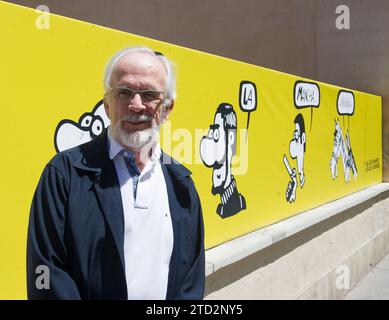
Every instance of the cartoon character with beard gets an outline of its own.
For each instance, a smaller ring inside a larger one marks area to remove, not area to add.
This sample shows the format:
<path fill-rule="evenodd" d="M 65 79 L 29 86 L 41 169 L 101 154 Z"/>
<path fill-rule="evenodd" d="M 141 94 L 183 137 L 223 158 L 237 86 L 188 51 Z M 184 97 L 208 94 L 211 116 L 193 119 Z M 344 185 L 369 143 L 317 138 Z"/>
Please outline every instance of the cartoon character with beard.
<path fill-rule="evenodd" d="M 103 102 L 101 99 L 95 106 L 91 112 L 87 112 L 82 115 L 77 122 L 66 119 L 59 122 L 55 131 L 54 139 L 55 151 L 60 152 L 71 148 L 87 142 L 99 135 L 103 130 L 109 126 L 110 121 L 105 112 Z"/>
<path fill-rule="evenodd" d="M 292 159 L 296 159 L 297 164 L 297 168 L 299 176 L 300 188 L 304 187 L 306 177 L 304 173 L 304 156 L 306 149 L 306 137 L 304 119 L 301 113 L 299 113 L 294 120 L 295 128 L 293 135 L 293 139 L 290 141 L 289 150 L 290 155 Z M 288 184 L 286 192 L 286 200 L 291 203 L 295 201 L 296 197 L 296 191 L 298 183 L 297 180 L 297 173 L 295 168 L 292 169 L 286 156 L 284 155 L 283 159 L 284 163 L 289 175 L 292 180 Z"/>
<path fill-rule="evenodd" d="M 221 103 L 215 113 L 214 122 L 210 127 L 208 134 L 202 138 L 200 146 L 200 152 L 202 160 L 207 167 L 213 168 L 213 174 L 212 195 L 219 194 L 222 202 L 218 204 L 216 212 L 223 218 L 229 217 L 238 213 L 242 210 L 246 209 L 246 202 L 244 196 L 238 193 L 236 181 L 231 171 L 232 158 L 236 153 L 237 140 L 236 142 L 237 121 L 236 114 L 231 104 Z"/>

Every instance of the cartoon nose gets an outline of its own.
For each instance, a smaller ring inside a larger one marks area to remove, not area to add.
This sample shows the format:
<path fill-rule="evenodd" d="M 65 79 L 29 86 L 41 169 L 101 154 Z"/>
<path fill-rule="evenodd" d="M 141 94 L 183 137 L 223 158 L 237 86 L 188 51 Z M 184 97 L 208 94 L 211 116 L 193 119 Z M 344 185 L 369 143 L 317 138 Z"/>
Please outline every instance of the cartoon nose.
<path fill-rule="evenodd" d="M 289 147 L 289 151 L 292 158 L 295 159 L 297 156 L 297 144 L 295 140 L 291 140 Z"/>
<path fill-rule="evenodd" d="M 213 140 L 205 136 L 204 136 L 201 141 L 200 146 L 200 155 L 204 163 L 207 167 L 212 167 L 216 161 L 215 144 Z"/>
<path fill-rule="evenodd" d="M 77 125 L 73 123 L 66 122 L 57 127 L 55 139 L 55 145 L 58 152 L 66 150 L 79 145 L 86 142 L 90 141 L 91 139 L 89 128 L 82 128 L 77 127 Z"/>

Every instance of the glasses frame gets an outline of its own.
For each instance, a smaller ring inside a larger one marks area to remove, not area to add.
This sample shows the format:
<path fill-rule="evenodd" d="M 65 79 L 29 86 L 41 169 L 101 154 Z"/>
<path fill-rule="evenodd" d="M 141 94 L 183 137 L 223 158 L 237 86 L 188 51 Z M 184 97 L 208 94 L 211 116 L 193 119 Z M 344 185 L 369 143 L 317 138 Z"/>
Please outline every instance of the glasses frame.
<path fill-rule="evenodd" d="M 153 104 L 157 105 L 164 101 L 166 99 L 166 95 L 167 95 L 166 91 L 162 91 L 151 89 L 147 89 L 139 90 L 126 86 L 120 86 L 116 87 L 110 88 L 106 94 L 107 95 L 117 90 L 126 90 L 132 93 L 130 97 L 126 99 L 121 99 L 118 95 L 117 97 L 118 99 L 129 103 L 134 97 L 137 94 L 139 94 L 143 104 L 151 105 Z M 162 94 L 162 97 L 154 99 L 155 100 L 149 100 L 144 97 L 144 94 L 149 92 L 158 93 L 158 94 Z"/>

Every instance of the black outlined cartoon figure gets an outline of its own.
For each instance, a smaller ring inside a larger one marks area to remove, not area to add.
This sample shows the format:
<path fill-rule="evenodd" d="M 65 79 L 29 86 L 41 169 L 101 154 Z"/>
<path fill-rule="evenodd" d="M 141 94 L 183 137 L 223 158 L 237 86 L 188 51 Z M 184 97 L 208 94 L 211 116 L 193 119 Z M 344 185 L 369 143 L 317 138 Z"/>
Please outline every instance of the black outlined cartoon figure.
<path fill-rule="evenodd" d="M 306 178 L 304 171 L 304 157 L 306 149 L 306 136 L 304 118 L 300 112 L 295 118 L 294 122 L 295 126 L 295 129 L 293 134 L 293 138 L 290 142 L 289 148 L 289 152 L 292 159 L 296 159 L 297 166 L 297 170 L 294 168 L 292 169 L 285 154 L 283 160 L 284 163 L 291 180 L 288 184 L 286 192 L 286 200 L 291 203 L 296 200 L 296 191 L 299 180 L 300 188 L 303 188 Z M 297 179 L 297 171 L 298 171 L 299 179 Z"/>
<path fill-rule="evenodd" d="M 338 120 L 335 120 L 334 142 L 332 154 L 330 162 L 331 175 L 333 180 L 338 176 L 338 169 L 337 165 L 339 157 L 342 156 L 342 160 L 344 173 L 344 179 L 347 184 L 350 180 L 350 169 L 352 170 L 354 179 L 356 179 L 357 175 L 357 170 L 353 154 L 351 147 L 350 139 L 348 131 L 346 133 L 346 139 L 344 139 L 343 132 L 340 125 Z"/>
<path fill-rule="evenodd" d="M 337 100 L 337 110 L 338 114 L 344 118 L 347 117 L 348 121 L 348 127 L 346 130 L 346 134 L 345 139 L 342 130 L 339 120 L 335 119 L 335 124 L 334 141 L 332 154 L 330 162 L 330 168 L 333 181 L 338 175 L 338 169 L 337 165 L 339 156 L 342 156 L 342 160 L 344 173 L 344 179 L 347 184 L 350 180 L 350 168 L 353 173 L 354 180 L 357 176 L 357 170 L 356 165 L 351 147 L 350 138 L 350 122 L 349 124 L 350 116 L 354 116 L 355 106 L 356 105 L 355 100 L 354 93 L 350 91 L 344 90 L 339 90 Z M 344 120 L 343 123 L 344 126 Z"/>
<path fill-rule="evenodd" d="M 103 102 L 101 99 L 95 106 L 91 112 L 86 112 L 79 118 L 78 123 L 71 120 L 63 120 L 59 122 L 55 131 L 54 142 L 56 151 L 59 152 L 74 147 L 89 141 L 100 134 L 104 129 L 108 127 L 110 123 L 109 119 L 106 115 L 104 108 Z"/>
<path fill-rule="evenodd" d="M 232 105 L 225 103 L 220 104 L 215 113 L 214 122 L 210 127 L 208 135 L 203 137 L 200 144 L 200 154 L 204 164 L 208 167 L 213 168 L 212 191 L 213 195 L 219 194 L 222 202 L 218 204 L 216 212 L 223 218 L 229 217 L 238 213 L 242 210 L 246 209 L 246 202 L 244 196 L 238 193 L 236 181 L 231 171 L 232 158 L 236 154 L 237 136 L 237 117 Z"/>

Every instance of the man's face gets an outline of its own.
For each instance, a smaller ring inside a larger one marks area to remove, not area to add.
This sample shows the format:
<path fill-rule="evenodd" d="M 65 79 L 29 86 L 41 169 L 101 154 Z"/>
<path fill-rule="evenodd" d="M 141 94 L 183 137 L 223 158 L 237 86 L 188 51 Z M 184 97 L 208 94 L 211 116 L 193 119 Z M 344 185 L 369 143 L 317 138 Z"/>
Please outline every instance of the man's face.
<path fill-rule="evenodd" d="M 300 127 L 298 123 L 295 123 L 295 127 L 294 134 L 293 138 L 290 143 L 290 154 L 293 159 L 297 158 L 297 163 L 298 171 L 301 172 L 303 171 L 304 153 L 305 133 L 301 134 Z"/>
<path fill-rule="evenodd" d="M 148 53 L 140 52 L 132 52 L 123 57 L 115 66 L 112 72 L 111 81 L 111 90 L 107 96 L 104 103 L 106 112 L 111 122 L 112 135 L 124 146 L 137 149 L 140 148 L 148 142 L 158 133 L 159 126 L 162 121 L 163 98 L 166 98 L 166 88 L 167 72 L 158 58 Z M 121 89 L 126 88 L 136 90 L 151 90 L 161 92 L 156 94 L 158 99 L 151 101 L 142 97 L 140 93 L 135 93 L 132 98 L 128 95 L 128 91 Z M 165 113 L 165 117 L 171 111 L 170 107 Z"/>

